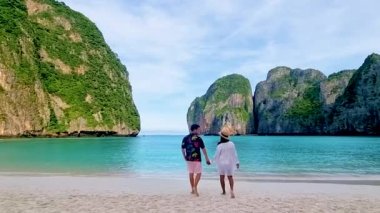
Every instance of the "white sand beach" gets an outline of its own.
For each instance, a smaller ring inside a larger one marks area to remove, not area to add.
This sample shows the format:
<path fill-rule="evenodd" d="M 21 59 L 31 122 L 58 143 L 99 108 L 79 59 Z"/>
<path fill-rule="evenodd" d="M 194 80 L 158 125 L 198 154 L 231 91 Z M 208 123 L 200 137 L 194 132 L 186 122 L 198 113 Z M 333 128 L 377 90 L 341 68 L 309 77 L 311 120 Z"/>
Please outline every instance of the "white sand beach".
<path fill-rule="evenodd" d="M 199 189 L 200 197 L 196 197 L 190 194 L 188 183 L 187 179 L 167 179 L 139 178 L 115 176 L 62 176 L 40 175 L 0 175 L 0 212 L 126 212 L 266 212 L 380 212 L 380 191 L 379 180 L 364 179 L 338 180 L 331 179 L 327 180 L 294 179 L 290 180 L 286 179 L 279 180 L 275 179 L 254 179 L 249 181 L 242 178 L 236 178 L 236 199 L 221 195 L 218 180 L 201 180 Z"/>

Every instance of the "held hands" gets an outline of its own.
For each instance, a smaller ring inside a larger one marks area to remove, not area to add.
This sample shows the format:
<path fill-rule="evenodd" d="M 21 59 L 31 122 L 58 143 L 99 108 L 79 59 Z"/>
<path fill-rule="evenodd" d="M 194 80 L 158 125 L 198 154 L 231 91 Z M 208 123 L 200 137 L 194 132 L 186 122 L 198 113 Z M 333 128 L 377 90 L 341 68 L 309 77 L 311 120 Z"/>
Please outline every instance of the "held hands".
<path fill-rule="evenodd" d="M 236 165 L 236 166 L 238 170 L 240 166 L 238 162 Z"/>
<path fill-rule="evenodd" d="M 207 166 L 208 165 L 212 164 L 210 163 L 212 162 L 208 159 L 206 159 Z"/>

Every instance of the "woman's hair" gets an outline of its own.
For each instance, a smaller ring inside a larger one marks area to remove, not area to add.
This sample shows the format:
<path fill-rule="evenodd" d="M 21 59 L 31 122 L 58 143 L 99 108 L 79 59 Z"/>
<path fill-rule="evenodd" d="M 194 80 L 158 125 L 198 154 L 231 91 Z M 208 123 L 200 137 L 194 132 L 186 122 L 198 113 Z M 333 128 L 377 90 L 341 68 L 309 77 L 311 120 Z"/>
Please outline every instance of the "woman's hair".
<path fill-rule="evenodd" d="M 229 139 L 226 139 L 222 137 L 220 137 L 220 143 L 219 141 L 217 145 L 220 145 L 218 144 L 229 142 Z"/>

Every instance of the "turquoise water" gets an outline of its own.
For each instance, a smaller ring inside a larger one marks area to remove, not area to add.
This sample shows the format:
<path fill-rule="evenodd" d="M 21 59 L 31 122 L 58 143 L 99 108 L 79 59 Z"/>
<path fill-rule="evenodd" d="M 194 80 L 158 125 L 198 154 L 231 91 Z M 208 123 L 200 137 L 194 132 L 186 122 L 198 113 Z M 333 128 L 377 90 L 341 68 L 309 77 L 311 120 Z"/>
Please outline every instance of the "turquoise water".
<path fill-rule="evenodd" d="M 5 173 L 9 172 L 34 173 L 97 174 L 113 174 L 147 176 L 157 175 L 176 176 L 186 175 L 185 162 L 181 159 L 180 144 L 183 136 L 140 136 L 135 138 L 124 138 L 120 137 L 108 138 L 76 138 L 54 139 L 0 139 L 0 172 Z M 242 176 L 269 175 L 380 175 L 380 137 L 358 137 L 276 136 L 240 136 L 232 138 L 235 143 L 241 164 L 241 168 L 236 174 Z M 214 155 L 218 138 L 214 136 L 203 136 L 210 157 Z M 216 175 L 216 167 L 204 165 L 204 175 Z"/>

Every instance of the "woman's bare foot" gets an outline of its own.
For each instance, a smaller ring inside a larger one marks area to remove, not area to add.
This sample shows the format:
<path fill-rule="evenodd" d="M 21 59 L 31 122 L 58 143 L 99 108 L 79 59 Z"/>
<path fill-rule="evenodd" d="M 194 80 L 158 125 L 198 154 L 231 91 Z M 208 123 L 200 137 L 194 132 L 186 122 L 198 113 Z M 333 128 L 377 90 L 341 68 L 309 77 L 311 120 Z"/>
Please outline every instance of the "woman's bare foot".
<path fill-rule="evenodd" d="M 199 193 L 198 193 L 197 189 L 195 189 L 194 194 L 198 197 L 199 197 Z"/>
<path fill-rule="evenodd" d="M 195 190 L 196 189 L 192 188 L 191 194 L 195 194 Z"/>
<path fill-rule="evenodd" d="M 220 194 L 222 195 L 226 195 L 226 192 L 224 191 Z"/>
<path fill-rule="evenodd" d="M 234 192 L 231 192 L 231 197 L 232 199 L 235 198 Z"/>

